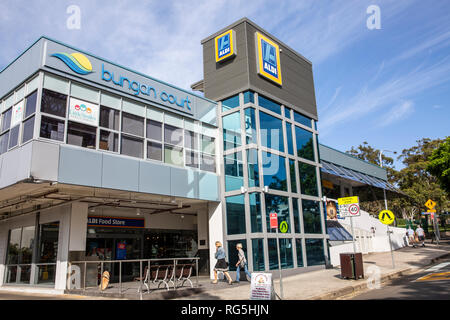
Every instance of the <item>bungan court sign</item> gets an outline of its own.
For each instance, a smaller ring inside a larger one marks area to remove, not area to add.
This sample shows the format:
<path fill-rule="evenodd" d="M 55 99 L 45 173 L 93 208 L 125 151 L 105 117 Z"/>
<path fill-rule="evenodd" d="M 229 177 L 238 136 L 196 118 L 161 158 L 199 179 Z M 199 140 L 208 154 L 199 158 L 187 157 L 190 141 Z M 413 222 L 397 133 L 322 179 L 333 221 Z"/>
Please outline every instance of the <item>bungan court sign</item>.
<path fill-rule="evenodd" d="M 233 57 L 237 54 L 236 47 L 236 42 L 235 31 L 231 29 L 221 34 L 214 39 L 215 49 L 215 54 L 216 62 L 221 62 L 227 60 L 232 57 Z"/>
<path fill-rule="evenodd" d="M 108 227 L 131 228 L 145 228 L 145 218 L 135 218 L 113 217 L 92 216 L 88 216 L 88 227 Z"/>
<path fill-rule="evenodd" d="M 255 33 L 256 43 L 257 67 L 258 73 L 262 76 L 272 81 L 281 86 L 282 82 L 280 60 L 280 50 L 278 45 L 270 39 L 262 34 L 258 32 Z"/>

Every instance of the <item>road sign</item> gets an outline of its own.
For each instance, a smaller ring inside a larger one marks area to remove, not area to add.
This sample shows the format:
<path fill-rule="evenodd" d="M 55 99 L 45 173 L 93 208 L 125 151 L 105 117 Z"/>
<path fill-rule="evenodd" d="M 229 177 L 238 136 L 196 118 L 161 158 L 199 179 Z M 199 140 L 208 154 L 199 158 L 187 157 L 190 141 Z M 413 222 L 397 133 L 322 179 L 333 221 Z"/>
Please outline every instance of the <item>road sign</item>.
<path fill-rule="evenodd" d="M 340 217 L 344 218 L 345 217 L 349 217 L 360 216 L 359 202 L 359 198 L 356 196 L 351 196 L 353 197 L 338 198 L 339 213 Z"/>
<path fill-rule="evenodd" d="M 437 211 L 434 209 L 430 209 L 426 211 L 430 213 L 434 213 Z"/>
<path fill-rule="evenodd" d="M 270 226 L 271 230 L 273 228 L 278 228 L 278 224 L 277 213 L 270 213 Z"/>
<path fill-rule="evenodd" d="M 395 220 L 395 216 L 392 211 L 388 210 L 384 210 L 379 213 L 379 220 L 384 224 L 389 225 Z"/>
<path fill-rule="evenodd" d="M 428 200 L 425 204 L 425 206 L 431 210 L 432 209 L 436 206 L 436 204 L 433 200 L 429 199 Z"/>
<path fill-rule="evenodd" d="M 289 227 L 287 222 L 286 221 L 282 221 L 280 225 L 280 232 L 285 233 L 288 231 Z"/>

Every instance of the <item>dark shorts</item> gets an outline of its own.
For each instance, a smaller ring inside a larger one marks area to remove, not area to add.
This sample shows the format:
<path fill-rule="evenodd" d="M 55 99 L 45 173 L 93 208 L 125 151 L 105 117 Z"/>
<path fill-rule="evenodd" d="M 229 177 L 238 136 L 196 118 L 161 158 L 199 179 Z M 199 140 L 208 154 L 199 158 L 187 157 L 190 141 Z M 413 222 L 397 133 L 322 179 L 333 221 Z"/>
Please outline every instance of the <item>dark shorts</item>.
<path fill-rule="evenodd" d="M 417 237 L 419 238 L 419 241 L 423 241 L 426 239 L 424 238 L 426 237 L 422 236 Z"/>

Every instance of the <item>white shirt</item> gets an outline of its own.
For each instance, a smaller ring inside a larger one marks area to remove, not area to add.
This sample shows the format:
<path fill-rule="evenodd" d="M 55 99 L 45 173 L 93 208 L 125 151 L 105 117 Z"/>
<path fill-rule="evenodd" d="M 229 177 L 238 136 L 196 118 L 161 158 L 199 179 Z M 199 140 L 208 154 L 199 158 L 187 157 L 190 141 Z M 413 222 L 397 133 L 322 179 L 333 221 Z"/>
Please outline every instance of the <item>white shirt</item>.
<path fill-rule="evenodd" d="M 419 237 L 420 236 L 424 236 L 424 230 L 420 227 L 419 226 L 416 230 L 416 231 Z"/>

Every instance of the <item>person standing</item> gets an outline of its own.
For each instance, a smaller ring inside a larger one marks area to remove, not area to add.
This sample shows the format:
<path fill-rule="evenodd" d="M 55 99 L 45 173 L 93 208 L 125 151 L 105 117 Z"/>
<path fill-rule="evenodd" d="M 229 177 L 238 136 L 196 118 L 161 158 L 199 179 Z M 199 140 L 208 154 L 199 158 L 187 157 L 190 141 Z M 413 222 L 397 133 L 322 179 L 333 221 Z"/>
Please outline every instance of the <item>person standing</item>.
<path fill-rule="evenodd" d="M 407 231 L 408 236 L 409 244 L 412 244 L 414 247 L 414 231 L 411 227 L 410 225 Z"/>
<path fill-rule="evenodd" d="M 416 228 L 416 232 L 418 236 L 418 240 L 421 241 L 422 241 L 422 247 L 425 247 L 424 240 L 425 242 L 425 235 L 424 230 L 420 225 Z"/>
<path fill-rule="evenodd" d="M 240 243 L 239 242 L 236 246 L 236 248 L 238 252 L 238 261 L 236 264 L 236 280 L 235 282 L 239 283 L 240 281 L 240 272 L 241 268 L 244 268 L 244 271 L 247 276 L 251 279 L 251 274 L 248 270 L 247 263 L 247 261 L 245 257 L 245 254 L 242 248 L 242 244 Z"/>
<path fill-rule="evenodd" d="M 224 250 L 220 241 L 215 241 L 216 249 L 215 257 L 217 260 L 217 262 L 214 269 L 214 279 L 213 284 L 217 284 L 218 272 L 222 272 L 227 279 L 228 279 L 228 282 L 231 286 L 232 282 L 232 281 L 231 277 L 228 272 L 228 264 L 226 260 L 225 250 Z"/>

